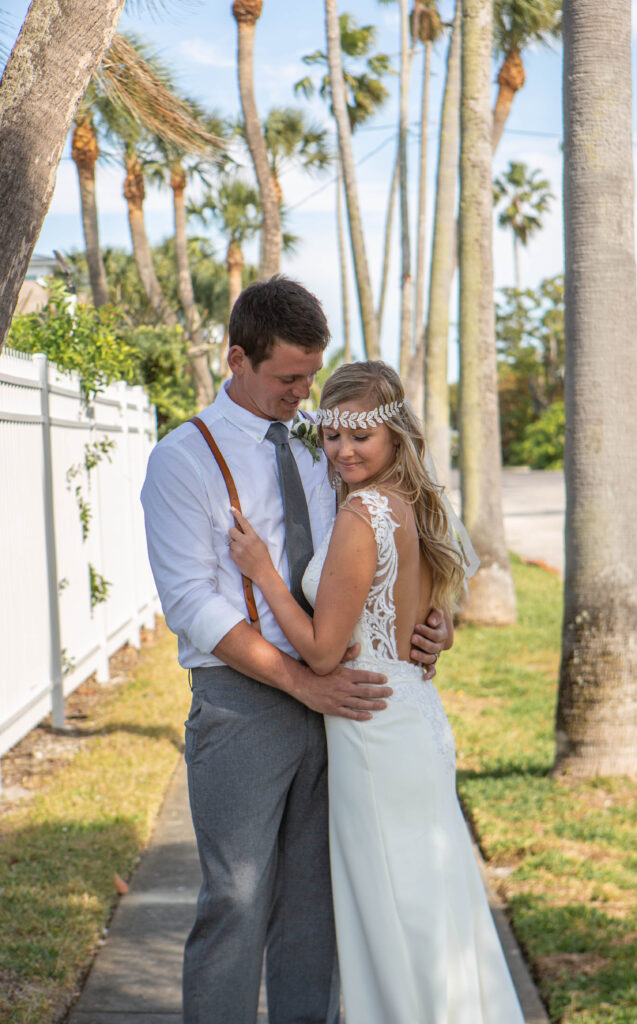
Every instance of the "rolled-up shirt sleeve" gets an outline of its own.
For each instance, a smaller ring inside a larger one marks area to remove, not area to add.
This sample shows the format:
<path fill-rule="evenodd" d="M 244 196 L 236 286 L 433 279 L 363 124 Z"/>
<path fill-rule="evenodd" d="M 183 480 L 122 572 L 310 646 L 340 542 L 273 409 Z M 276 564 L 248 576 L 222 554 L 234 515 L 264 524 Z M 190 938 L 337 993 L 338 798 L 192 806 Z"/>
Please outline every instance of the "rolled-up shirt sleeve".
<path fill-rule="evenodd" d="M 184 447 L 159 445 L 151 454 L 141 496 L 145 519 L 149 560 L 167 624 L 174 633 L 184 637 L 202 654 L 209 654 L 232 628 L 245 619 L 245 614 L 220 593 L 217 586 L 218 566 L 213 515 L 200 468 Z"/>

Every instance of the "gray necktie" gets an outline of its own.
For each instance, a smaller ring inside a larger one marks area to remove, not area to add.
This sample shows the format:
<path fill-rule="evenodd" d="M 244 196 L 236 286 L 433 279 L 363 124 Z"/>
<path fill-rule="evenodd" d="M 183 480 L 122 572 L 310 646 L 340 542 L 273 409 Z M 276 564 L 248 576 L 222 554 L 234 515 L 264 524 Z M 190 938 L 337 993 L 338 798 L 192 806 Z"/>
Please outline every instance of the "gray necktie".
<path fill-rule="evenodd" d="M 289 444 L 289 431 L 282 422 L 272 422 L 266 434 L 266 439 L 275 444 L 280 489 L 283 502 L 285 522 L 286 544 L 290 576 L 290 590 L 293 596 L 304 609 L 311 614 L 312 610 L 306 601 L 301 586 L 302 577 L 313 552 L 312 535 L 306 498 L 297 465 Z"/>

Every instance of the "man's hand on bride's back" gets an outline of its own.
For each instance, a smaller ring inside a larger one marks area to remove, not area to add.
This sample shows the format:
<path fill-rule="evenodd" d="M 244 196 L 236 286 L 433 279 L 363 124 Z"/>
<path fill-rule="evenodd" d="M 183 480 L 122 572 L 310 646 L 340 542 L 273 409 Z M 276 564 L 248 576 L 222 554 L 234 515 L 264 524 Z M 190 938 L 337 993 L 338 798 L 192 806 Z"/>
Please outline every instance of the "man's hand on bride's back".
<path fill-rule="evenodd" d="M 316 675 L 308 669 L 299 691 L 293 694 L 298 699 L 313 710 L 323 714 L 347 718 L 359 721 L 370 720 L 373 711 L 382 711 L 386 706 L 386 698 L 392 695 L 393 691 L 383 674 L 349 669 L 342 663 L 327 675 Z M 355 645 L 345 652 L 343 661 L 347 661 L 356 656 L 360 646 Z"/>
<path fill-rule="evenodd" d="M 411 640 L 412 646 L 410 654 L 411 660 L 423 665 L 425 672 L 424 679 L 432 679 L 436 673 L 436 663 L 441 652 L 450 649 L 453 643 L 453 623 L 450 615 L 438 609 L 432 609 L 425 623 L 416 625 Z"/>

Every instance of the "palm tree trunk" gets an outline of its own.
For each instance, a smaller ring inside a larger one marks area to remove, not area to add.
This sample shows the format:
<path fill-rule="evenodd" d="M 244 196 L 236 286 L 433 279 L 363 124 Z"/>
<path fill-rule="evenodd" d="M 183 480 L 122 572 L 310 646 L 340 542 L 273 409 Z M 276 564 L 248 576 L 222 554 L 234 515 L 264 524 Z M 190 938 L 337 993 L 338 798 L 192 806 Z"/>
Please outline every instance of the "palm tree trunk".
<path fill-rule="evenodd" d="M 145 189 L 142 172 L 137 157 L 128 157 L 126 162 L 127 172 L 123 192 L 127 205 L 132 245 L 136 264 L 145 293 L 154 311 L 160 320 L 170 326 L 177 325 L 177 317 L 168 305 L 163 295 L 154 269 L 150 247 L 146 231 L 143 210 L 143 202 L 145 195 Z"/>
<path fill-rule="evenodd" d="M 506 58 L 498 75 L 498 83 L 499 89 L 492 117 L 492 149 L 494 153 L 498 146 L 508 117 L 510 112 L 515 94 L 525 83 L 525 72 L 519 50 L 513 50 Z"/>
<path fill-rule="evenodd" d="M 462 614 L 466 621 L 495 625 L 515 622 L 515 598 L 504 532 L 501 489 L 501 454 L 497 383 L 493 292 L 492 241 L 492 162 L 490 94 L 490 72 L 492 21 L 492 0 L 464 0 L 462 20 L 462 72 L 460 177 L 461 181 L 459 258 L 460 278 L 460 462 L 463 518 L 482 565 L 470 582 L 469 598 Z"/>
<path fill-rule="evenodd" d="M 513 244 L 514 266 L 514 275 L 516 292 L 520 290 L 520 277 L 519 254 L 519 240 L 515 231 L 513 231 Z"/>
<path fill-rule="evenodd" d="M 413 334 L 413 283 L 411 267 L 411 249 L 409 225 L 407 144 L 408 97 L 411 66 L 411 50 L 409 44 L 409 14 L 406 0 L 400 0 L 400 33 L 401 37 L 400 76 L 399 149 L 399 184 L 401 227 L 401 303 L 400 326 L 400 349 L 399 362 L 401 378 L 407 385 L 412 352 Z"/>
<path fill-rule="evenodd" d="M 377 316 L 379 337 L 382 336 L 382 324 L 390 261 L 390 253 L 394 211 L 399 180 L 399 166 L 400 162 L 399 149 L 397 146 L 389 194 L 386 214 L 383 251 L 383 262 Z"/>
<path fill-rule="evenodd" d="M 419 150 L 419 182 L 417 224 L 415 304 L 415 321 L 414 342 L 416 347 L 422 346 L 424 334 L 425 262 L 426 218 L 427 179 L 428 119 L 431 43 L 427 42 L 424 46 L 423 59 L 423 77 L 421 99 L 421 116 Z"/>
<path fill-rule="evenodd" d="M 238 27 L 238 53 L 237 57 L 239 89 L 245 127 L 245 134 L 252 159 L 258 184 L 263 213 L 263 223 L 260 242 L 259 279 L 264 281 L 279 272 L 282 241 L 279 206 L 255 99 L 253 70 L 254 66 L 254 42 L 255 24 L 261 12 L 261 0 L 234 0 L 233 11 Z"/>
<path fill-rule="evenodd" d="M 347 264 L 344 232 L 342 195 L 343 189 L 343 179 L 340 158 L 337 157 L 337 180 L 336 185 L 337 191 L 336 202 L 337 224 L 337 233 L 341 287 L 344 354 L 344 363 L 351 363 L 351 345 L 349 315 L 349 299 L 347 277 Z"/>
<path fill-rule="evenodd" d="M 228 318 L 219 355 L 220 365 L 220 373 L 226 378 L 231 375 L 227 364 L 227 359 L 229 339 L 229 321 L 234 305 L 242 290 L 242 275 L 244 264 L 244 257 L 239 243 L 232 238 L 228 245 L 226 260 L 226 264 L 228 276 L 228 287 L 229 299 Z"/>
<path fill-rule="evenodd" d="M 351 131 L 347 111 L 342 67 L 340 31 L 336 0 L 325 0 L 327 46 L 329 63 L 333 112 L 337 125 L 339 147 L 344 177 L 350 235 L 360 311 L 364 347 L 366 358 L 375 359 L 380 357 L 377 322 L 375 313 L 367 258 L 366 254 L 351 141 Z"/>
<path fill-rule="evenodd" d="M 95 168 L 99 153 L 97 138 L 89 117 L 84 117 L 75 123 L 72 140 L 72 158 L 76 165 L 78 176 L 82 220 L 86 255 L 94 307 L 104 306 L 109 301 L 107 281 L 99 243 L 99 235 L 95 187 Z"/>
<path fill-rule="evenodd" d="M 77 0 L 72 6 L 53 0 L 32 0 L 17 41 L 9 58 L 0 83 L 0 164 L 2 170 L 0 188 L 0 349 L 6 336 L 29 262 L 53 193 L 61 154 L 78 104 L 104 52 L 110 44 L 125 0 L 105 0 L 96 6 L 93 0 Z M 28 72 L 29 85 L 25 88 L 25 68 Z"/>
<path fill-rule="evenodd" d="M 456 0 L 453 28 L 448 51 L 445 88 L 442 106 L 431 268 L 430 273 L 428 319 L 426 339 L 425 402 L 425 430 L 440 482 L 448 487 L 450 475 L 450 436 L 448 374 L 448 348 L 450 293 L 456 264 L 456 206 L 459 133 L 461 34 L 461 0 Z"/>
<path fill-rule="evenodd" d="M 425 410 L 425 382 L 424 378 L 426 341 L 424 321 L 424 287 L 426 216 L 427 137 L 431 42 L 424 44 L 423 61 L 423 80 L 421 96 L 421 117 L 419 151 L 419 180 L 417 226 L 415 304 L 413 349 L 410 361 L 406 381 L 406 394 L 418 415 L 424 418 Z"/>
<path fill-rule="evenodd" d="M 565 120 L 565 284 L 566 524 L 565 601 L 556 732 L 556 768 L 577 775 L 637 775 L 637 689 L 637 546 L 635 542 L 635 510 L 637 506 L 637 425 L 634 390 L 637 373 L 634 216 L 634 179 L 631 124 L 631 10 L 626 0 L 567 0 L 563 7 Z"/>
<path fill-rule="evenodd" d="M 185 316 L 189 343 L 189 359 L 195 390 L 198 409 L 203 409 L 213 401 L 215 396 L 214 384 L 202 335 L 200 317 L 195 302 L 187 250 L 185 199 L 186 178 L 182 166 L 176 165 L 171 172 L 171 185 L 173 192 L 173 199 L 175 234 L 175 248 L 178 283 L 178 293 Z"/>

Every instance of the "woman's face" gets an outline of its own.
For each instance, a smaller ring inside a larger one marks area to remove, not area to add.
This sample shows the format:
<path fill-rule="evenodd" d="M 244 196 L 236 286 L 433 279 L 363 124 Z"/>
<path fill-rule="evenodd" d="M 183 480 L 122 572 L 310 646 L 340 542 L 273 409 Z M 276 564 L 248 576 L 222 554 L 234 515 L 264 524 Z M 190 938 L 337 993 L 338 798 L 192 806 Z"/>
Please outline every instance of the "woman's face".
<path fill-rule="evenodd" d="M 362 486 L 392 466 L 396 458 L 397 444 L 395 437 L 386 425 L 361 428 L 350 428 L 329 426 L 323 428 L 323 444 L 327 458 L 351 490 Z M 369 400 L 360 402 L 352 401 L 338 404 L 341 412 L 364 412 L 370 409 Z"/>

